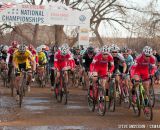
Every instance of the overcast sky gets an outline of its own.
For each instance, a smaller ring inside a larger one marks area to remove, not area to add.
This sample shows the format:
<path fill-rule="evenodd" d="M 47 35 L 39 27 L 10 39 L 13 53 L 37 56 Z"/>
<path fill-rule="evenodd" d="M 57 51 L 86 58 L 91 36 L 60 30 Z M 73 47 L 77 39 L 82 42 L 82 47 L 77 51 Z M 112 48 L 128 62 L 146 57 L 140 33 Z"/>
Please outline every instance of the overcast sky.
<path fill-rule="evenodd" d="M 129 36 L 129 32 L 120 26 L 121 25 L 115 24 L 116 29 L 117 27 L 118 29 L 118 31 L 115 31 L 111 28 L 107 26 L 104 26 L 106 27 L 103 26 L 107 24 L 105 24 L 102 22 L 100 26 L 99 31 L 102 36 L 108 36 L 121 37 L 125 37 Z M 144 7 L 151 1 L 149 0 L 121 0 L 124 4 L 125 5 L 130 5 L 130 4 L 135 6 L 138 7 Z M 23 0 L 16 0 L 16 2 L 23 2 Z M 38 3 L 42 0 L 36 0 L 37 4 L 40 4 Z M 48 3 L 47 2 L 47 0 L 44 0 L 44 4 Z M 5 1 L 10 1 L 8 0 L 7 0 Z M 160 2 L 160 0 L 159 0 L 159 4 Z M 158 8 L 160 8 L 159 6 Z"/>

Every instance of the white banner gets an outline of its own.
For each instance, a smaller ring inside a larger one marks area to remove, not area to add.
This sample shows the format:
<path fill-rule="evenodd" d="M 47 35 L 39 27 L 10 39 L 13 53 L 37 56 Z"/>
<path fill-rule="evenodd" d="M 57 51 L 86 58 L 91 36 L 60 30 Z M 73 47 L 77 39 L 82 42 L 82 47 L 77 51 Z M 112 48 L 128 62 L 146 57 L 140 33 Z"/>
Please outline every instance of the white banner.
<path fill-rule="evenodd" d="M 0 20 L 1 22 L 5 22 L 24 23 L 41 24 L 46 24 L 48 20 L 47 17 L 48 19 L 47 15 L 48 16 L 47 12 L 45 8 L 45 6 L 39 5 L 41 6 L 23 5 L 15 5 L 11 8 L 7 8 L 1 12 L 0 16 Z"/>
<path fill-rule="evenodd" d="M 88 13 L 86 12 L 77 11 L 70 9 L 70 10 L 66 8 L 68 6 L 64 6 L 62 3 L 61 6 L 58 4 L 57 3 L 58 7 L 51 8 L 53 7 L 48 5 L 46 6 L 40 5 L 36 5 L 20 4 L 18 5 L 14 5 L 9 7 L 3 8 L 4 9 L 0 11 L 0 22 L 4 22 L 25 23 L 39 24 L 54 25 L 66 25 L 77 26 L 88 27 L 89 29 L 90 23 L 90 18 Z M 59 6 L 59 10 L 58 8 Z"/>

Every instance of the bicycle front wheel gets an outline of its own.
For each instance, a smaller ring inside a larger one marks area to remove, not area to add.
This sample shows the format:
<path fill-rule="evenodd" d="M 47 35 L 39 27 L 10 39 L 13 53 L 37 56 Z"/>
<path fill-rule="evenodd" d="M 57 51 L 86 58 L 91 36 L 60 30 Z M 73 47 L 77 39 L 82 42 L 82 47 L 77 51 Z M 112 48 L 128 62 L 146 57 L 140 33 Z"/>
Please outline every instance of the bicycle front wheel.
<path fill-rule="evenodd" d="M 106 90 L 101 86 L 99 86 L 98 93 L 98 113 L 102 116 L 104 116 L 106 111 Z"/>

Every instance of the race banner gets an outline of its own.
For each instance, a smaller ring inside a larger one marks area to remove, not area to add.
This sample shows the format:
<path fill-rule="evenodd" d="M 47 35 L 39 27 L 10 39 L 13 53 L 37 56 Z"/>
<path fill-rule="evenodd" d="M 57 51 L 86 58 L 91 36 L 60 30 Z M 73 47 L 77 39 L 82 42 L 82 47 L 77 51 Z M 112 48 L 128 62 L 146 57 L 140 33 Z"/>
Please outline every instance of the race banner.
<path fill-rule="evenodd" d="M 48 20 L 47 19 L 48 14 L 45 8 L 45 6 L 41 5 L 36 5 L 32 6 L 34 5 L 22 4 L 24 5 L 14 5 L 14 6 L 3 9 L 3 13 L 0 13 L 0 20 L 1 22 L 5 22 L 24 23 L 41 24 L 46 24 Z"/>

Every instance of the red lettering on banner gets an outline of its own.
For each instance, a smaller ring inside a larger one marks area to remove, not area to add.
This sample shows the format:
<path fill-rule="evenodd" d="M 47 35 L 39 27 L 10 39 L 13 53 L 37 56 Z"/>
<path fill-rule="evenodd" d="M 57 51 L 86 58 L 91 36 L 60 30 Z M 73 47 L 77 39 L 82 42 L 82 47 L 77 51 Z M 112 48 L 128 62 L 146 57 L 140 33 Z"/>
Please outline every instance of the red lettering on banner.
<path fill-rule="evenodd" d="M 45 9 L 45 6 L 41 5 L 22 5 L 22 8 L 29 9 Z"/>
<path fill-rule="evenodd" d="M 69 15 L 65 13 L 51 13 L 51 16 L 58 16 L 69 17 Z"/>

